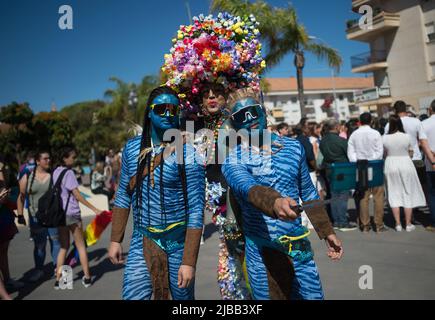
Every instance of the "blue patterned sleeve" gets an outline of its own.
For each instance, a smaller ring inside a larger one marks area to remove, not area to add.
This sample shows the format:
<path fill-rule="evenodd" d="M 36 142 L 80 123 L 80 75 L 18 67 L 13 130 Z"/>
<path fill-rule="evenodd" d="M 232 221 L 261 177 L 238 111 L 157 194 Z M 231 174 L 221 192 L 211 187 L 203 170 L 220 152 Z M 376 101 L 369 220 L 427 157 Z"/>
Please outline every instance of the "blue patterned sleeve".
<path fill-rule="evenodd" d="M 189 212 L 188 211 L 189 216 L 187 228 L 198 229 L 202 229 L 203 225 L 203 221 L 205 201 L 205 171 L 204 166 L 198 164 L 195 160 L 195 152 L 187 145 L 185 145 L 186 153 L 186 163 L 185 167 L 187 190 L 187 197 Z"/>
<path fill-rule="evenodd" d="M 227 183 L 231 188 L 232 190 L 237 196 L 245 201 L 248 201 L 248 194 L 250 189 L 255 186 L 259 184 L 255 179 L 252 173 L 248 169 L 247 165 L 241 161 L 240 148 L 238 147 L 237 152 L 231 152 L 224 162 L 222 166 L 222 172 L 225 178 Z"/>
<path fill-rule="evenodd" d="M 305 153 L 304 149 L 301 145 L 300 150 L 301 154 L 299 164 L 299 196 L 303 202 L 320 199 L 318 193 L 311 179 L 307 165 Z"/>
<path fill-rule="evenodd" d="M 129 156 L 129 149 L 130 145 L 128 141 L 123 149 L 122 158 L 121 171 L 120 180 L 116 194 L 114 206 L 120 208 L 126 209 L 130 208 L 131 202 L 131 197 L 128 193 L 128 190 L 130 178 L 129 161 L 130 161 Z"/>

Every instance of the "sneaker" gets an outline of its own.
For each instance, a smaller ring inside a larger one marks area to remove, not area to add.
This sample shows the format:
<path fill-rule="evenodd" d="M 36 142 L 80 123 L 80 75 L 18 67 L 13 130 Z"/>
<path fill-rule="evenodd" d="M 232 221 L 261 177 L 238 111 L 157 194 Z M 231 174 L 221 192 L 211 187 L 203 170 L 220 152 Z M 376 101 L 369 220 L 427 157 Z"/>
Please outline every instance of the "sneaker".
<path fill-rule="evenodd" d="M 362 232 L 365 233 L 369 233 L 371 228 L 369 226 L 365 226 L 364 228 L 363 226 Z"/>
<path fill-rule="evenodd" d="M 381 233 L 386 232 L 389 230 L 384 226 L 380 226 L 382 227 L 378 227 L 376 231 L 376 233 Z"/>
<path fill-rule="evenodd" d="M 202 236 L 201 238 L 200 245 L 206 244 L 205 243 L 204 239 Z"/>
<path fill-rule="evenodd" d="M 92 279 L 90 278 L 86 278 L 84 275 L 82 278 L 82 283 L 85 288 L 87 288 L 91 286 L 92 284 Z"/>
<path fill-rule="evenodd" d="M 397 233 L 398 232 L 402 232 L 403 230 L 401 225 L 396 225 L 395 229 Z"/>
<path fill-rule="evenodd" d="M 5 281 L 5 286 L 7 290 L 15 290 L 23 288 L 26 285 L 23 282 L 12 279 L 9 279 L 6 283 Z"/>
<path fill-rule="evenodd" d="M 38 269 L 36 269 L 33 274 L 29 277 L 29 281 L 32 282 L 36 282 L 40 280 L 44 276 L 44 272 L 42 270 Z"/>
<path fill-rule="evenodd" d="M 60 281 L 56 280 L 54 285 L 54 289 L 57 290 L 59 290 L 60 289 L 59 284 L 59 282 Z"/>
<path fill-rule="evenodd" d="M 430 225 L 426 227 L 426 230 L 430 232 L 435 232 L 435 226 L 432 226 Z"/>
<path fill-rule="evenodd" d="M 348 224 L 341 225 L 338 229 L 343 232 L 356 230 L 358 228 L 357 226 L 350 223 L 346 223 Z"/>
<path fill-rule="evenodd" d="M 406 226 L 406 230 L 407 232 L 411 232 L 415 230 L 417 228 L 412 224 Z"/>

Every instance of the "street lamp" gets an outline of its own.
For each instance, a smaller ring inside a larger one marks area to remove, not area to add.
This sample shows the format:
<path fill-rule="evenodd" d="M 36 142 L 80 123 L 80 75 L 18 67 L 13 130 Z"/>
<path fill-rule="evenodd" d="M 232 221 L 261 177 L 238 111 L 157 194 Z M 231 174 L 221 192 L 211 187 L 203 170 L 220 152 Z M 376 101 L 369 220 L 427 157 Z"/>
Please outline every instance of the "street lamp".
<path fill-rule="evenodd" d="M 138 99 L 136 92 L 133 90 L 131 90 L 129 94 L 128 103 L 130 107 L 135 107 L 137 105 Z"/>
<path fill-rule="evenodd" d="M 138 102 L 138 98 L 136 93 L 135 90 L 132 89 L 129 93 L 128 101 L 128 105 L 131 110 L 133 113 L 133 115 L 136 111 L 136 107 Z"/>

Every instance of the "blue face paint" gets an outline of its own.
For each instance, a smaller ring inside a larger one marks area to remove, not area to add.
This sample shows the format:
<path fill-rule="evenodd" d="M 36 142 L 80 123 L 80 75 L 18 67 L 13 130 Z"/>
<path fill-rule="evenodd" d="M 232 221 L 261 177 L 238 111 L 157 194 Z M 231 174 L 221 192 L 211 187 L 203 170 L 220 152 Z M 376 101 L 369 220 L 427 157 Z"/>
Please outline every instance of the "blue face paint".
<path fill-rule="evenodd" d="M 179 99 L 175 96 L 172 94 L 162 94 L 153 99 L 152 104 L 170 104 L 179 105 Z"/>
<path fill-rule="evenodd" d="M 164 116 L 156 114 L 153 110 L 150 110 L 149 117 L 151 121 L 154 128 L 158 131 L 171 129 L 179 127 L 179 114 L 171 116 L 168 110 Z M 157 96 L 157 97 L 153 99 L 152 104 L 156 105 L 163 104 L 168 104 L 179 105 L 179 99 L 175 95 L 171 94 L 162 94 Z"/>
<path fill-rule="evenodd" d="M 258 130 L 263 130 L 267 128 L 267 120 L 265 112 L 263 107 L 253 98 L 249 97 L 247 98 L 236 102 L 232 108 L 232 112 L 231 121 L 233 126 L 236 130 L 245 129 L 250 132 L 252 128 Z"/>

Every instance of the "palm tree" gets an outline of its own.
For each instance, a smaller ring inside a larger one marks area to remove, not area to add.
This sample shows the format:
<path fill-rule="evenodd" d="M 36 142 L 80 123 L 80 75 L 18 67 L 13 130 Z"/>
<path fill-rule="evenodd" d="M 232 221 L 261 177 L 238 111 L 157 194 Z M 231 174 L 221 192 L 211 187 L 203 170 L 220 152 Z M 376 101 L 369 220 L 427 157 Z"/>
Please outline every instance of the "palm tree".
<path fill-rule="evenodd" d="M 129 84 L 123 81 L 116 77 L 110 77 L 109 80 L 116 83 L 116 88 L 106 90 L 104 94 L 104 98 L 110 98 L 111 100 L 110 104 L 107 105 L 107 108 L 103 109 L 102 112 L 103 114 L 112 116 L 113 117 L 122 117 L 126 118 L 128 114 L 128 95 L 132 88 L 132 84 Z"/>
<path fill-rule="evenodd" d="M 302 116 L 306 116 L 303 82 L 303 69 L 305 66 L 305 51 L 313 53 L 320 60 L 326 61 L 330 67 L 335 69 L 338 73 L 342 63 L 342 59 L 337 50 L 332 48 L 325 44 L 320 44 L 315 42 L 315 37 L 310 37 L 304 26 L 299 23 L 295 9 L 290 5 L 285 8 L 277 8 L 273 7 L 262 0 L 251 2 L 247 0 L 213 0 L 211 7 L 212 12 L 223 11 L 227 11 L 233 14 L 242 16 L 252 14 L 256 17 L 260 24 L 259 28 L 262 39 L 266 46 L 266 60 L 268 69 L 275 66 L 289 53 L 294 53 L 294 63 L 296 70 L 298 89 L 298 97 L 301 109 Z"/>
<path fill-rule="evenodd" d="M 140 84 L 132 83 L 127 83 L 116 77 L 112 77 L 108 80 L 115 82 L 116 86 L 115 88 L 106 90 L 104 94 L 105 97 L 111 100 L 100 112 L 100 115 L 115 118 L 119 118 L 128 123 L 135 121 L 141 123 L 146 102 L 151 91 L 160 83 L 157 77 L 152 75 L 145 75 Z M 137 102 L 132 104 L 129 100 L 133 91 L 137 98 Z"/>

